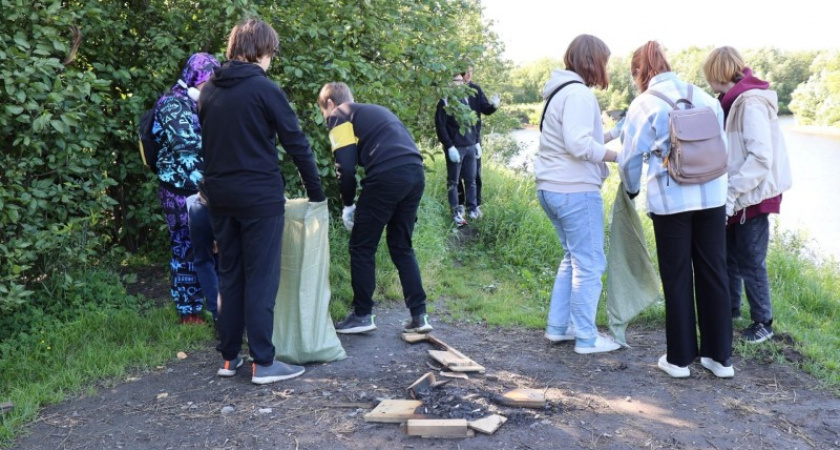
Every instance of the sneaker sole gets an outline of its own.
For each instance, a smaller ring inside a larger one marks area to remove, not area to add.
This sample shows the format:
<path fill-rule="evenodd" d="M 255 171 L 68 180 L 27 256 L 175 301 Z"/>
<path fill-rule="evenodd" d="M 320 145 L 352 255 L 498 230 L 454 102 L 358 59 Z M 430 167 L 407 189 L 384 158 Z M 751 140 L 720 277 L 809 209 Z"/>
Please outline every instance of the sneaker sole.
<path fill-rule="evenodd" d="M 217 372 L 217 375 L 223 377 L 231 377 L 236 375 L 238 369 L 244 365 L 244 359 L 240 359 L 238 365 L 231 370 L 231 369 L 220 368 Z"/>
<path fill-rule="evenodd" d="M 607 347 L 575 347 L 574 349 L 575 353 L 582 354 L 604 353 L 614 351 L 619 349 L 622 347 L 619 345 L 614 346 L 616 347 L 611 346 Z"/>
<path fill-rule="evenodd" d="M 688 378 L 690 375 L 690 370 L 687 368 L 683 368 L 673 369 L 658 363 L 658 367 L 672 378 Z M 682 369 L 686 369 L 683 373 Z"/>
<path fill-rule="evenodd" d="M 409 333 L 427 333 L 433 331 L 433 327 L 430 325 L 425 325 L 420 327 L 414 328 L 404 328 L 404 332 Z"/>
<path fill-rule="evenodd" d="M 742 337 L 742 341 L 749 344 L 756 344 L 764 342 L 773 338 L 774 334 L 770 332 L 770 334 L 754 339 L 746 339 Z"/>
<path fill-rule="evenodd" d="M 553 343 L 556 343 L 570 341 L 576 340 L 574 335 L 556 335 L 550 334 L 546 332 L 544 336 L 547 340 Z"/>
<path fill-rule="evenodd" d="M 292 374 L 286 375 L 281 375 L 261 377 L 252 377 L 251 381 L 253 384 L 262 385 L 268 384 L 280 381 L 292 379 L 300 376 L 305 373 L 305 368 L 300 371 Z"/>
<path fill-rule="evenodd" d="M 716 377 L 721 378 L 734 378 L 734 368 L 730 366 L 729 368 L 721 366 L 713 361 L 709 363 L 705 358 L 701 358 L 701 365 L 705 368 L 713 373 Z M 716 370 L 713 364 L 716 364 L 720 367 Z"/>
<path fill-rule="evenodd" d="M 377 329 L 376 325 L 368 325 L 370 326 L 365 326 L 343 329 L 336 329 L 336 332 L 340 334 L 357 334 L 372 331 Z"/>

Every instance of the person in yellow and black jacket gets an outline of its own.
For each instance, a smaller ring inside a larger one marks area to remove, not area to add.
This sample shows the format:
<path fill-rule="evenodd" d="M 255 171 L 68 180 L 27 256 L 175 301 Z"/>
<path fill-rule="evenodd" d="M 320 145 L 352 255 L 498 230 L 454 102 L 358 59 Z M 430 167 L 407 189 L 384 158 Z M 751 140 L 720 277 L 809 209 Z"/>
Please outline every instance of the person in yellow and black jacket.
<path fill-rule="evenodd" d="M 345 226 L 350 232 L 351 282 L 354 295 L 351 311 L 344 320 L 336 324 L 336 332 L 346 334 L 362 333 L 375 330 L 373 293 L 375 288 L 375 256 L 382 233 L 387 227 L 386 238 L 391 258 L 398 271 L 405 302 L 410 311 L 411 318 L 404 323 L 404 331 L 425 333 L 432 330 L 426 310 L 426 294 L 422 286 L 421 274 L 412 244 L 412 235 L 420 202 L 425 186 L 425 180 L 422 157 L 412 137 L 402 122 L 388 109 L 375 104 L 355 103 L 349 87 L 340 81 L 323 85 L 318 98 L 318 105 L 326 121 L 335 162 L 343 208 L 342 217 Z M 357 186 L 355 174 L 357 165 L 365 169 L 358 201 L 354 203 Z"/>

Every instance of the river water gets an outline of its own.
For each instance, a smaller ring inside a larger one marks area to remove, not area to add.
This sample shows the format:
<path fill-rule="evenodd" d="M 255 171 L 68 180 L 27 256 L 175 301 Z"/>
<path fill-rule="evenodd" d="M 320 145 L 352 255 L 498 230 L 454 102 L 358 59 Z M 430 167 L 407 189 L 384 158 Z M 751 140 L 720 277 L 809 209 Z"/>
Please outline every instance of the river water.
<path fill-rule="evenodd" d="M 793 181 L 793 187 L 784 194 L 781 212 L 778 216 L 780 229 L 801 232 L 803 236 L 809 240 L 808 248 L 820 255 L 840 260 L 840 207 L 834 204 L 840 195 L 840 133 L 798 126 L 792 117 L 787 116 L 780 119 L 790 158 Z M 511 135 L 520 145 L 522 151 L 510 164 L 515 167 L 526 167 L 532 171 L 532 161 L 538 147 L 539 131 L 535 129 L 515 130 Z M 609 148 L 617 149 L 614 143 L 610 143 Z"/>

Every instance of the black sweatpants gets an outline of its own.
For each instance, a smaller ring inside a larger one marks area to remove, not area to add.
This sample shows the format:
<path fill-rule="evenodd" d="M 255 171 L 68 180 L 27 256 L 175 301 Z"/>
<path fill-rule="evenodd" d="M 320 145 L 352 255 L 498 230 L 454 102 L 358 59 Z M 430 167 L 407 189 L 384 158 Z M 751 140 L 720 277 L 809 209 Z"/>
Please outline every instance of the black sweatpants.
<path fill-rule="evenodd" d="M 422 286 L 420 271 L 412 245 L 412 236 L 418 209 L 425 185 L 425 177 L 422 164 L 411 164 L 398 167 L 362 180 L 360 197 L 357 202 L 349 246 L 351 261 L 351 282 L 354 294 L 353 305 L 355 313 L 360 316 L 370 314 L 374 306 L 373 295 L 376 283 L 375 268 L 375 256 L 382 233 L 387 227 L 386 236 L 390 256 L 397 269 L 402 286 L 405 303 L 413 316 L 426 313 L 426 294 Z"/>
<path fill-rule="evenodd" d="M 667 362 L 679 366 L 688 366 L 699 356 L 709 357 L 724 365 L 729 365 L 732 352 L 732 320 L 728 286 L 726 257 L 725 206 L 714 208 L 667 215 L 652 214 L 660 274 L 665 298 L 666 320 Z M 699 325 L 699 350 L 697 331 Z"/>

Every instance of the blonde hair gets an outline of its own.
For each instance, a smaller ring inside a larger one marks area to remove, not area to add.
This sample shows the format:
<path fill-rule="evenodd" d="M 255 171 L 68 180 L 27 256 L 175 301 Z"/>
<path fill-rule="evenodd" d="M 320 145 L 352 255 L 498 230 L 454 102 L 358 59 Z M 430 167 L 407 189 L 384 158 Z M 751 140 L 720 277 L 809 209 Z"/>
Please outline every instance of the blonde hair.
<path fill-rule="evenodd" d="M 564 58 L 564 62 L 566 69 L 577 73 L 584 81 L 587 86 L 598 86 L 605 89 L 609 86 L 609 75 L 607 69 L 607 63 L 610 55 L 610 51 L 606 44 L 600 39 L 592 35 L 582 34 L 573 39 L 566 52 Z"/>
<path fill-rule="evenodd" d="M 743 71 L 746 66 L 743 58 L 737 50 L 729 46 L 724 46 L 712 50 L 706 58 L 703 65 L 704 74 L 707 82 L 711 82 L 724 84 L 730 82 L 736 82 L 740 80 L 744 77 Z"/>

